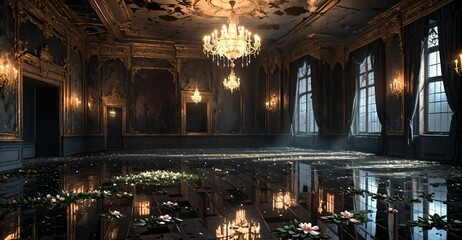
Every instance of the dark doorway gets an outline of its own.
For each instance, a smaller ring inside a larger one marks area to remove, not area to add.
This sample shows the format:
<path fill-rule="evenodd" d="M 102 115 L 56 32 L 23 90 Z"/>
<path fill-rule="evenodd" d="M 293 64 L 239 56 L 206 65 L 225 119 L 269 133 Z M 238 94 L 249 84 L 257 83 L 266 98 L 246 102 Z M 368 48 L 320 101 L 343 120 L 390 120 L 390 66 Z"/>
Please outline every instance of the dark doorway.
<path fill-rule="evenodd" d="M 186 132 L 195 133 L 193 132 L 203 133 L 207 133 L 208 131 L 207 124 L 208 126 L 207 117 L 207 103 L 201 103 L 201 102 L 196 104 L 194 103 L 186 103 Z"/>
<path fill-rule="evenodd" d="M 109 149 L 121 149 L 122 147 L 122 109 L 120 108 L 107 108 L 107 117 L 106 115 L 107 123 L 106 148 Z"/>
<path fill-rule="evenodd" d="M 36 139 L 35 143 L 36 151 L 36 157 L 41 156 L 60 156 L 59 127 L 59 91 L 57 86 L 35 86 L 35 113 L 36 121 L 35 127 Z"/>

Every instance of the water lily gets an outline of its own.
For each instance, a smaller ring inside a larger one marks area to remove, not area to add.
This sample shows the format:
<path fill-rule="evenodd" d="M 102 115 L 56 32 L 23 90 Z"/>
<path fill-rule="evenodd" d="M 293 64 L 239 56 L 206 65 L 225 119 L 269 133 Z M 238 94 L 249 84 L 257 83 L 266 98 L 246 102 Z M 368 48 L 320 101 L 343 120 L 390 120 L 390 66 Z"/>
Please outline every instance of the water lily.
<path fill-rule="evenodd" d="M 159 218 L 164 222 L 170 222 L 171 218 L 171 215 L 170 217 L 167 213 L 166 215 L 161 215 Z"/>
<path fill-rule="evenodd" d="M 312 224 L 310 223 L 308 223 L 304 222 L 306 223 L 301 223 L 299 224 L 299 228 L 296 229 L 304 232 L 304 234 L 306 234 L 317 235 L 321 234 L 316 230 L 319 230 L 319 227 L 317 226 L 312 226 Z"/>
<path fill-rule="evenodd" d="M 353 218 L 350 218 L 349 221 L 356 224 L 357 223 L 361 223 L 361 221 L 357 219 Z"/>
<path fill-rule="evenodd" d="M 352 213 L 346 210 L 340 213 L 343 217 L 344 218 L 350 218 L 354 216 Z"/>
<path fill-rule="evenodd" d="M 116 210 L 112 211 L 109 211 L 111 215 L 117 218 L 119 218 L 123 216 L 124 215 L 120 214 L 122 213 Z"/>
<path fill-rule="evenodd" d="M 163 205 L 168 206 L 178 206 L 178 203 L 176 202 L 166 201 L 168 202 L 163 202 Z"/>

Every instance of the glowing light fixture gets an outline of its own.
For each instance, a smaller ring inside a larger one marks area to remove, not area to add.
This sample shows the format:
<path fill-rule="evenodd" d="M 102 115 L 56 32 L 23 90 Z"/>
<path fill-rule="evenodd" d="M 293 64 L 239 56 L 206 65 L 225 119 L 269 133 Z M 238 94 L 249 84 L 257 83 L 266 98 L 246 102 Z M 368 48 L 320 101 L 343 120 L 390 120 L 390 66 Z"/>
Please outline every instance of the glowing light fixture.
<path fill-rule="evenodd" d="M 0 91 L 3 95 L 3 91 L 6 86 L 10 81 L 11 76 L 10 75 L 11 72 L 10 67 L 6 59 L 4 59 L 2 64 L 0 66 Z M 16 68 L 14 68 L 14 79 L 18 78 L 17 77 L 18 72 Z"/>
<path fill-rule="evenodd" d="M 459 60 L 456 59 L 455 62 L 455 69 L 456 73 L 460 76 L 462 75 L 462 71 L 461 67 L 462 63 L 462 54 L 459 55 L 460 63 Z"/>
<path fill-rule="evenodd" d="M 277 94 L 272 94 L 270 100 L 265 103 L 266 110 L 271 111 L 275 110 L 276 108 L 276 106 L 278 102 L 278 96 L 275 95 Z"/>
<path fill-rule="evenodd" d="M 203 52 L 208 56 L 206 57 L 212 56 L 213 61 L 217 60 L 217 65 L 219 65 L 221 60 L 224 66 L 226 61 L 230 66 L 237 59 L 242 57 L 242 66 L 249 64 L 252 54 L 255 58 L 259 53 L 261 44 L 260 36 L 254 34 L 254 41 L 252 44 L 251 33 L 244 27 L 238 25 L 238 18 L 235 14 L 234 9 L 235 1 L 232 0 L 228 2 L 231 6 L 231 12 L 228 18 L 228 26 L 224 25 L 220 33 L 216 30 L 210 35 L 204 36 Z"/>
<path fill-rule="evenodd" d="M 116 111 L 113 109 L 112 108 L 109 112 L 109 116 L 112 118 L 116 117 Z"/>
<path fill-rule="evenodd" d="M 199 91 L 198 90 L 197 85 L 195 89 L 194 95 L 191 96 L 191 98 L 193 101 L 194 102 L 197 104 L 197 103 L 201 102 L 202 98 L 202 96 L 201 96 Z"/>
<path fill-rule="evenodd" d="M 232 94 L 234 90 L 239 88 L 240 86 L 240 78 L 235 75 L 234 69 L 234 65 L 232 65 L 230 75 L 226 78 L 225 78 L 223 82 L 224 88 L 230 90 L 230 91 Z"/>
<path fill-rule="evenodd" d="M 402 81 L 398 80 L 395 78 L 391 84 L 390 82 L 390 88 L 392 93 L 398 96 L 402 94 L 404 90 L 404 83 L 403 85 Z"/>

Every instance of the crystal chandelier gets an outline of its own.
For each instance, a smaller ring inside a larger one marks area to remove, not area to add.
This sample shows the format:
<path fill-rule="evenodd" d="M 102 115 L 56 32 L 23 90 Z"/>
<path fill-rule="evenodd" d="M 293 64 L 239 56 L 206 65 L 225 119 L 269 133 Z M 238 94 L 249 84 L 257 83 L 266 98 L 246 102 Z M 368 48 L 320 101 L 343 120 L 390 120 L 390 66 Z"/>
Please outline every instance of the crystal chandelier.
<path fill-rule="evenodd" d="M 226 61 L 229 67 L 235 60 L 242 57 L 242 66 L 249 64 L 252 54 L 255 58 L 259 53 L 261 44 L 260 37 L 255 34 L 254 37 L 254 42 L 252 45 L 251 33 L 244 27 L 238 25 L 238 17 L 235 15 L 234 10 L 235 1 L 231 0 L 230 2 L 231 8 L 231 13 L 228 19 L 228 26 L 223 25 L 220 35 L 216 29 L 211 35 L 204 36 L 203 52 L 209 57 L 211 55 L 213 61 L 217 60 L 217 65 L 219 65 L 221 60 L 224 66 Z"/>
<path fill-rule="evenodd" d="M 197 103 L 201 102 L 202 98 L 202 96 L 201 96 L 199 91 L 198 90 L 197 85 L 195 89 L 194 95 L 191 96 L 191 98 L 193 101 L 194 102 L 197 104 Z"/>
<path fill-rule="evenodd" d="M 235 74 L 234 69 L 234 65 L 232 64 L 230 75 L 226 78 L 225 78 L 223 82 L 224 88 L 230 90 L 230 91 L 232 94 L 234 90 L 239 88 L 240 84 L 240 78 L 238 78 Z"/>

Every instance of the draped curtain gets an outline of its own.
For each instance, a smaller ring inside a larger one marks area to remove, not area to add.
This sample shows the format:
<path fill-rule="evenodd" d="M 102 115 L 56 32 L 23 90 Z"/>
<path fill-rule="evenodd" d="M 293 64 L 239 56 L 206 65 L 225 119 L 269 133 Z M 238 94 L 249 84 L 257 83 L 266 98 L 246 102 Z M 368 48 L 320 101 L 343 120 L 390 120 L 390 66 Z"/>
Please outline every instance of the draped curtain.
<path fill-rule="evenodd" d="M 374 49 L 372 56 L 374 75 L 375 96 L 376 104 L 376 108 L 379 121 L 381 125 L 381 132 L 380 136 L 378 154 L 385 154 L 386 150 L 386 87 L 386 69 L 385 60 L 386 62 L 385 53 L 385 45 L 381 39 L 380 39 L 372 43 L 371 49 Z"/>
<path fill-rule="evenodd" d="M 454 59 L 458 59 L 462 51 L 462 38 L 461 33 L 462 5 L 461 1 L 456 1 L 436 11 L 435 16 L 437 22 L 442 75 L 446 95 L 448 103 L 453 113 L 450 127 L 448 145 L 444 161 L 444 163 L 455 165 L 462 165 L 461 141 L 462 121 L 462 78 L 455 73 L 454 66 Z"/>
<path fill-rule="evenodd" d="M 349 62 L 347 63 L 346 76 L 346 113 L 348 137 L 349 140 L 353 132 L 352 125 L 354 121 L 356 109 L 355 108 L 356 103 L 357 77 L 359 73 L 358 65 L 362 63 L 369 54 L 372 55 L 374 79 L 376 106 L 378 117 L 382 127 L 381 126 L 380 144 L 378 152 L 379 154 L 383 154 L 385 150 L 386 130 L 386 86 L 385 55 L 385 48 L 383 40 L 379 39 L 353 52 L 349 56 Z"/>
<path fill-rule="evenodd" d="M 305 58 L 300 58 L 290 63 L 289 68 L 289 115 L 291 126 L 289 135 L 293 144 L 293 137 L 295 134 L 295 118 L 296 114 L 295 114 L 298 97 L 298 89 L 297 91 L 298 81 L 297 75 L 298 73 L 298 69 L 303 61 L 304 59 Z"/>
<path fill-rule="evenodd" d="M 313 112 L 314 118 L 318 127 L 318 133 L 316 141 L 316 145 L 318 139 L 322 134 L 322 127 L 323 123 L 322 118 L 322 87 L 323 77 L 325 74 L 323 70 L 323 66 L 322 62 L 312 57 L 307 57 L 306 60 L 311 67 L 312 71 L 311 86 L 312 90 L 312 94 Z"/>
<path fill-rule="evenodd" d="M 405 119 L 404 134 L 404 154 L 407 158 L 410 154 L 410 147 L 413 140 L 413 123 L 414 115 L 418 100 L 418 86 L 421 61 L 421 56 L 424 44 L 423 44 L 428 32 L 428 17 L 426 16 L 404 27 L 403 34 L 404 67 L 404 115 Z"/>

